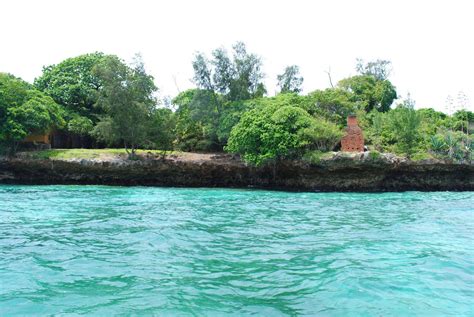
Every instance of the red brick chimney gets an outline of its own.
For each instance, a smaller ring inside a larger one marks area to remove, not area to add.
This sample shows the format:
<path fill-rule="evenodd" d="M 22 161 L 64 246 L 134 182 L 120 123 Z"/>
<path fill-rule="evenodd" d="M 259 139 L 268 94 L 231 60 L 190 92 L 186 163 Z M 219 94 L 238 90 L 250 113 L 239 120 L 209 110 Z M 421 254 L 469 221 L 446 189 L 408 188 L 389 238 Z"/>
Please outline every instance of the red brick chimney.
<path fill-rule="evenodd" d="M 357 117 L 353 115 L 347 116 L 347 122 L 346 135 L 341 139 L 341 143 L 342 151 L 347 152 L 364 152 L 364 140 L 362 131 L 360 127 L 358 126 Z"/>
<path fill-rule="evenodd" d="M 347 126 L 349 127 L 354 126 L 358 126 L 358 124 L 357 117 L 353 115 L 351 115 L 347 117 Z"/>

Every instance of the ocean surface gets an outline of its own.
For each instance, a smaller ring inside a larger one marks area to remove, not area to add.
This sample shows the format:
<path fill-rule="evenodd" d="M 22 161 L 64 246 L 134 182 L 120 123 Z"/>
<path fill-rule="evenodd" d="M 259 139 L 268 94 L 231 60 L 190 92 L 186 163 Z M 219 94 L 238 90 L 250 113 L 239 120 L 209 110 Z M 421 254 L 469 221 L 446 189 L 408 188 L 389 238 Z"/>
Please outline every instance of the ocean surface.
<path fill-rule="evenodd" d="M 293 193 L 255 190 L 81 186 L 0 186 L 0 316 L 29 315 L 85 315 L 100 316 L 125 315 L 204 316 L 474 316 L 474 192 L 417 192 L 372 194 L 350 193 Z"/>

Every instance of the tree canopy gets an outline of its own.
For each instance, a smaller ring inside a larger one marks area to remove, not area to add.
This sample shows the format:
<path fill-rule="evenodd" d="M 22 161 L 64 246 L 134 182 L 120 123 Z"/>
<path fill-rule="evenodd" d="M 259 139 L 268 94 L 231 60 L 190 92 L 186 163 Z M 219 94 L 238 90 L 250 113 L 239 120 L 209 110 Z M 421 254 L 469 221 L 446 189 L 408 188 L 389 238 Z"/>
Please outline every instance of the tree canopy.
<path fill-rule="evenodd" d="M 256 108 L 245 113 L 237 125 L 232 129 L 226 150 L 236 153 L 242 154 L 245 160 L 254 164 L 258 165 L 268 161 L 289 158 L 298 158 L 303 154 L 304 150 L 313 149 L 317 149 L 325 151 L 331 150 L 342 134 L 335 125 L 318 118 L 314 118 L 302 108 L 293 106 L 284 106 L 280 107 L 272 105 L 273 106 L 265 106 Z"/>
<path fill-rule="evenodd" d="M 359 75 L 351 77 L 342 80 L 338 83 L 338 87 L 354 95 L 353 100 L 358 103 L 358 108 L 363 109 L 368 112 L 374 109 L 384 113 L 389 110 L 393 102 L 397 97 L 397 93 L 395 87 L 387 80 L 380 80 L 371 75 Z"/>
<path fill-rule="evenodd" d="M 95 103 L 97 102 L 98 92 L 102 85 L 101 80 L 94 74 L 93 69 L 105 59 L 106 55 L 97 51 L 96 53 L 86 54 L 67 59 L 56 65 L 52 65 L 44 67 L 42 75 L 34 80 L 35 87 L 53 98 L 58 104 L 62 105 L 68 110 L 78 115 L 87 117 L 95 123 L 98 119 L 97 115 L 100 114 L 100 110 L 94 107 Z"/>
<path fill-rule="evenodd" d="M 245 44 L 241 42 L 237 42 L 233 47 L 232 59 L 225 48 L 218 48 L 213 51 L 211 60 L 208 59 L 204 53 L 197 53 L 193 62 L 194 76 L 194 81 L 198 88 L 220 94 L 224 96 L 226 100 L 231 101 L 245 100 L 263 96 L 266 90 L 262 81 L 264 77 L 262 70 L 262 62 L 260 57 L 247 51 Z"/>
<path fill-rule="evenodd" d="M 157 90 L 152 76 L 146 74 L 141 57 L 137 56 L 132 67 L 127 66 L 122 60 L 115 56 L 109 56 L 94 68 L 94 74 L 102 81 L 102 86 L 99 90 L 97 106 L 102 108 L 105 113 L 96 127 L 95 131 L 100 138 L 110 143 L 124 142 L 123 143 L 126 150 L 130 149 L 132 158 L 138 146 L 145 143 L 148 137 L 147 133 L 149 128 L 152 113 L 156 105 L 156 101 L 154 94 Z"/>
<path fill-rule="evenodd" d="M 375 77 L 379 81 L 387 80 L 390 75 L 392 70 L 391 66 L 391 62 L 387 60 L 383 60 L 379 59 L 365 63 L 363 59 L 357 59 L 356 69 L 360 75 L 366 75 Z"/>
<path fill-rule="evenodd" d="M 63 126 L 65 123 L 63 118 L 64 110 L 50 97 L 37 90 L 31 85 L 9 74 L 0 73 L 0 142 L 12 155 L 16 152 L 19 142 L 31 133 L 42 133 L 54 128 Z"/>
<path fill-rule="evenodd" d="M 280 93 L 300 93 L 302 90 L 302 84 L 304 80 L 300 73 L 298 65 L 293 65 L 285 68 L 284 72 L 277 76 L 278 84 L 277 84 L 280 89 Z"/>

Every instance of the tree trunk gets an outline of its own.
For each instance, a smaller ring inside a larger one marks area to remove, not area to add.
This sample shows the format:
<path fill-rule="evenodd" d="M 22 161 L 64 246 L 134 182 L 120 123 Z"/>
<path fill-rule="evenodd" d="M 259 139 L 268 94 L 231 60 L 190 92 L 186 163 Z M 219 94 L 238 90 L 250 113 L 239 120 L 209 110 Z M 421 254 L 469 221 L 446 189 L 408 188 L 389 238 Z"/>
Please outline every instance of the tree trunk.
<path fill-rule="evenodd" d="M 130 153 L 126 142 L 124 142 L 124 147 L 127 154 L 130 155 Z"/>

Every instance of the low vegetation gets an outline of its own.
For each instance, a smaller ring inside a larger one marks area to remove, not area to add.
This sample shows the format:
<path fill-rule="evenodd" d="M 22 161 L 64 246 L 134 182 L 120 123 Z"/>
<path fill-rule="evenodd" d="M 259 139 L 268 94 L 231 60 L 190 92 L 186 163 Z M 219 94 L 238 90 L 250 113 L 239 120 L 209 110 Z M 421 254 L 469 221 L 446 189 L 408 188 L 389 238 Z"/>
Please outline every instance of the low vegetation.
<path fill-rule="evenodd" d="M 124 149 L 56 149 L 35 151 L 23 153 L 23 154 L 30 158 L 37 159 L 56 159 L 60 160 L 81 159 L 100 159 L 123 158 L 127 158 L 129 153 Z M 180 152 L 173 151 L 151 150 L 136 150 L 135 154 L 135 158 L 148 157 L 150 156 L 155 157 L 162 157 L 168 155 L 180 155 Z"/>

